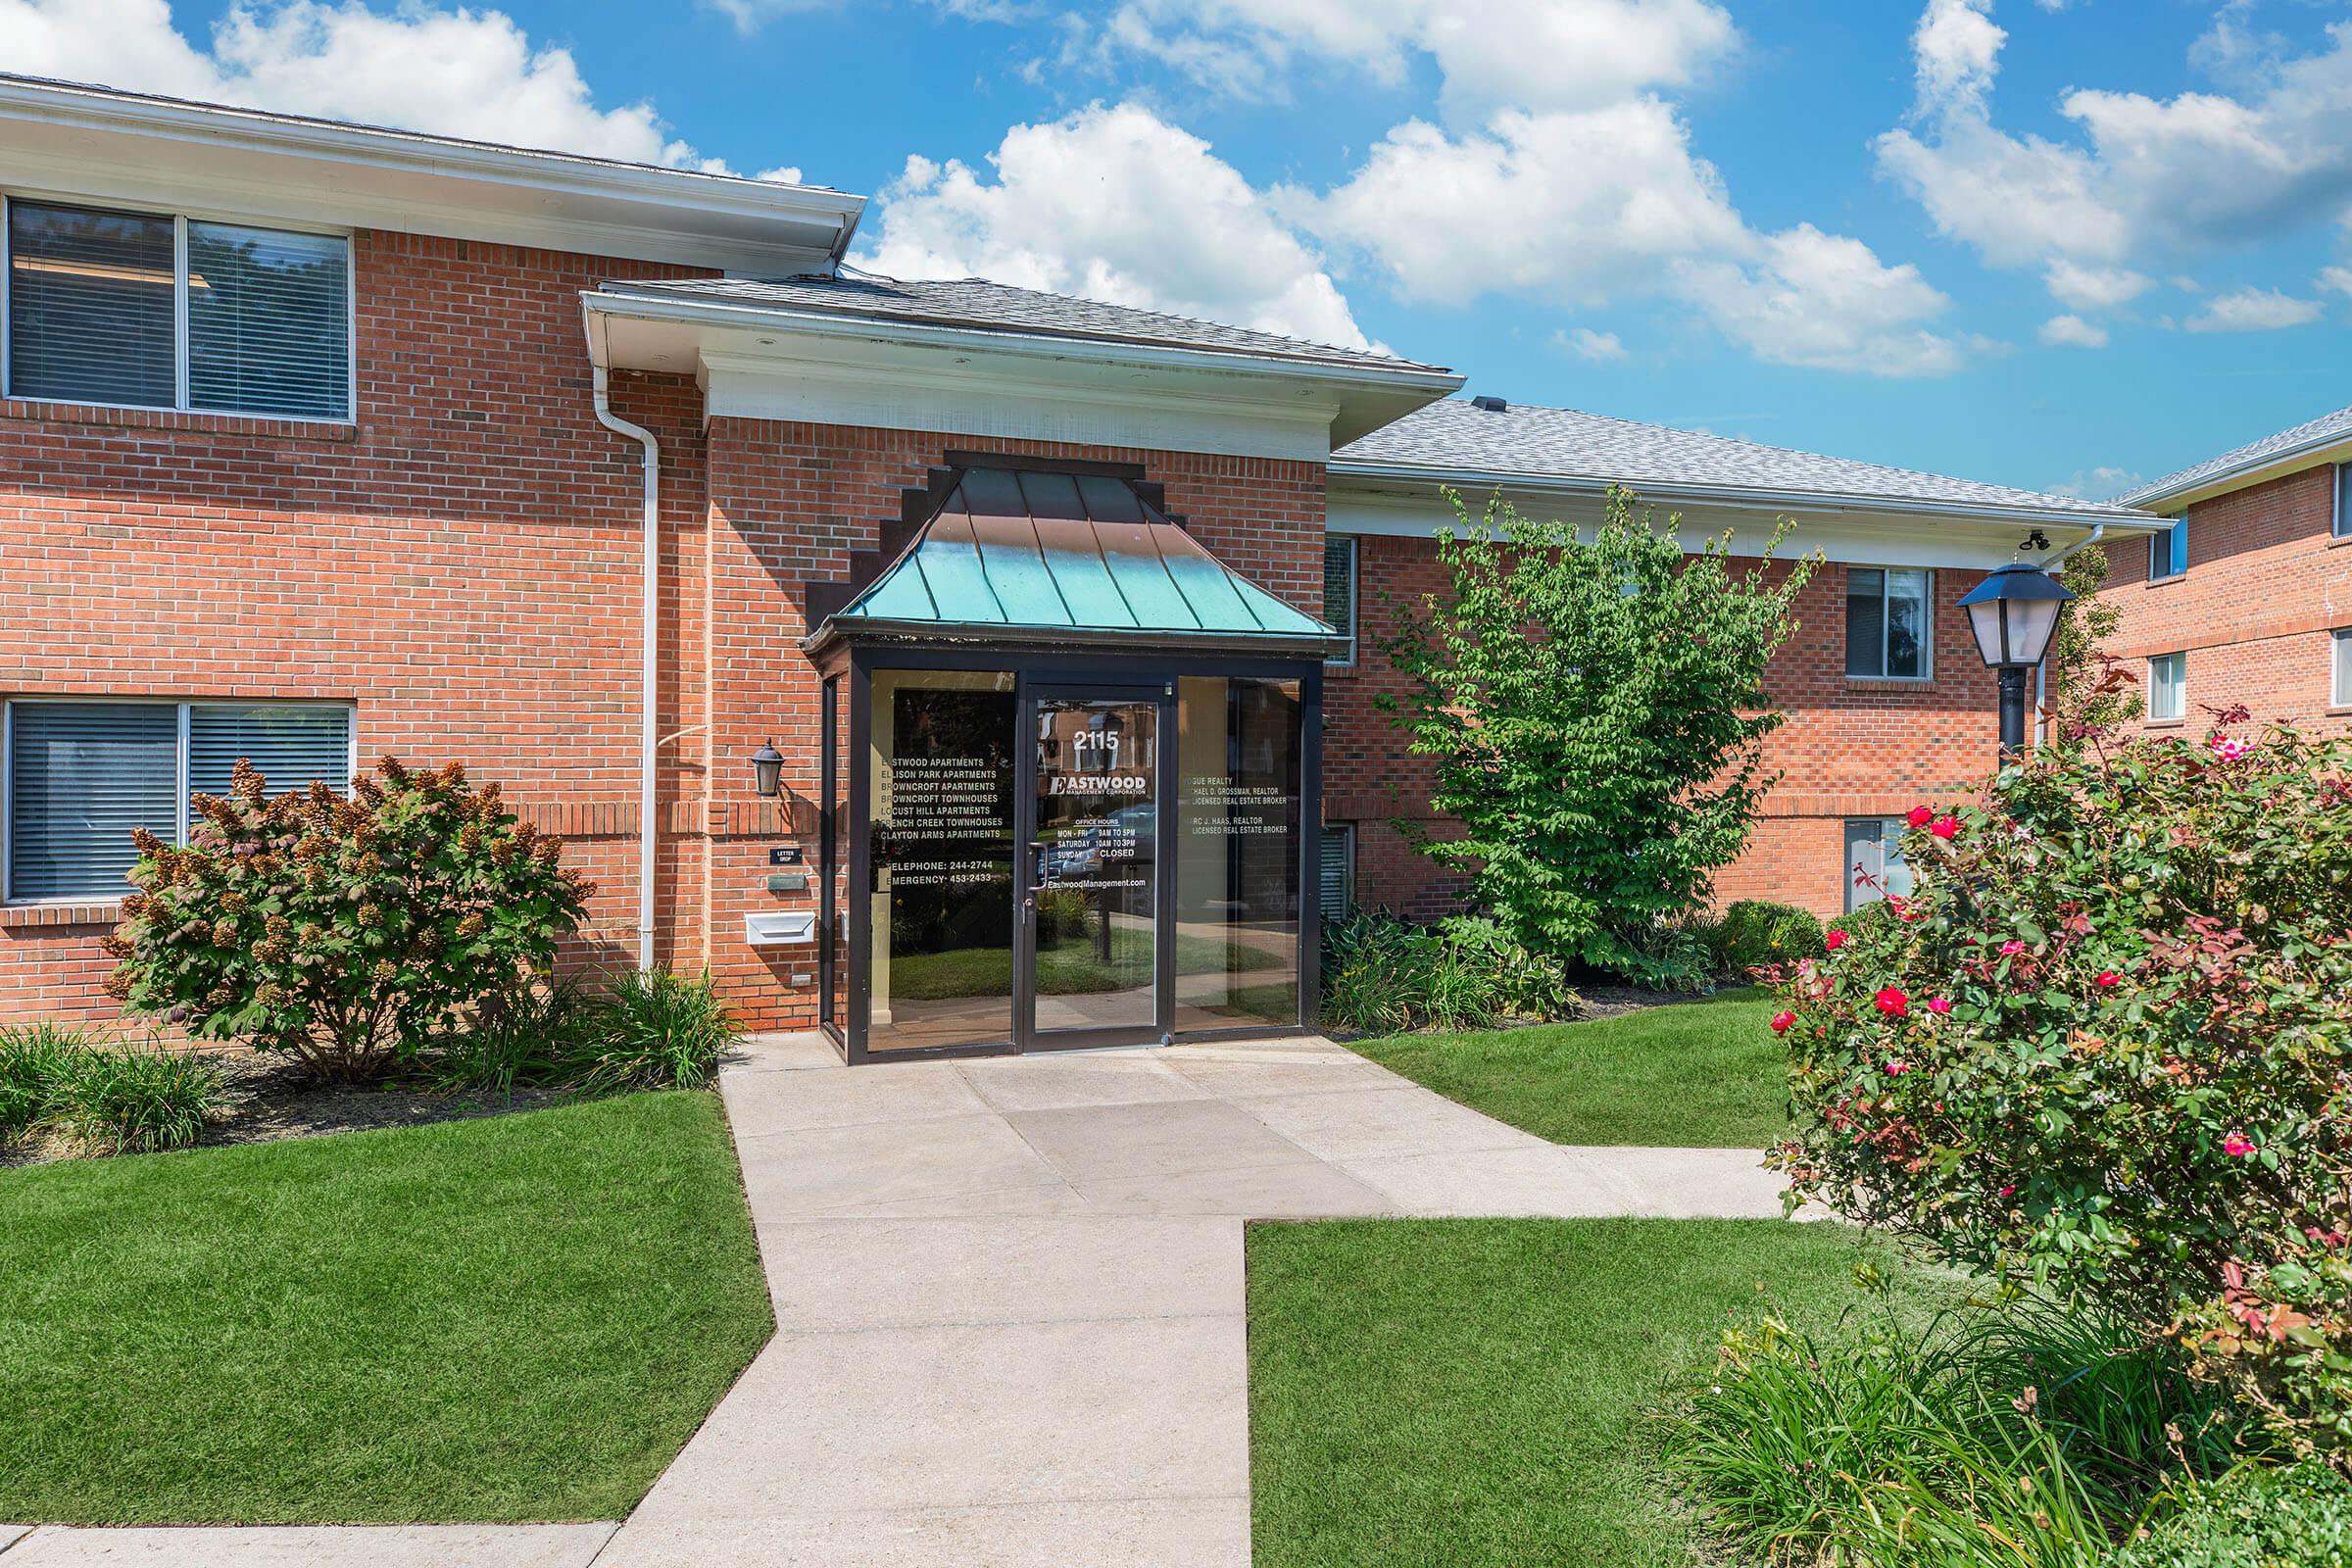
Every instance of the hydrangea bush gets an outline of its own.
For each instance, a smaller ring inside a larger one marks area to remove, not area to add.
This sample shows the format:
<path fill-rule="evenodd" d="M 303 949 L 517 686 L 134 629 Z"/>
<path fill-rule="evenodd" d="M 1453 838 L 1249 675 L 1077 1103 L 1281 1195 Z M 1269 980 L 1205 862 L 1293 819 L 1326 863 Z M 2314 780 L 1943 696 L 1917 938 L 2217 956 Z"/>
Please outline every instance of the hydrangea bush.
<path fill-rule="evenodd" d="M 575 929 L 592 887 L 562 863 L 562 843 L 509 813 L 495 784 L 476 791 L 459 763 L 416 772 L 388 758 L 342 797 L 321 782 L 270 799 L 264 775 L 240 760 L 227 797 L 194 796 L 195 823 L 183 848 L 142 831 L 122 921 L 107 944 L 118 962 L 108 988 L 132 1012 L 158 1016 L 199 1038 L 235 1039 L 295 1055 L 325 1077 L 349 1083 L 372 1079 L 549 971 L 559 938 Z"/>
<path fill-rule="evenodd" d="M 1782 969 L 1778 982 L 1798 1129 L 1774 1155 L 1796 1200 L 1815 1200 L 1980 1272 L 2095 1297 L 2157 1330 L 2175 1323 L 2223 1362 L 2258 1346 L 2319 1340 L 2274 1402 L 2303 1420 L 2331 1399 L 2314 1376 L 2352 1388 L 2346 1316 L 2304 1309 L 2254 1325 L 2227 1304 L 2250 1280 L 2311 1289 L 2310 1252 L 2343 1250 L 2352 1139 L 2344 1102 L 2352 1040 L 2352 742 L 2312 740 L 2285 726 L 2243 735 L 2244 712 L 2225 711 L 2205 740 L 2082 737 L 2003 773 L 1973 803 L 1914 808 L 1902 848 L 1917 884 L 1825 934 L 1826 958 Z"/>

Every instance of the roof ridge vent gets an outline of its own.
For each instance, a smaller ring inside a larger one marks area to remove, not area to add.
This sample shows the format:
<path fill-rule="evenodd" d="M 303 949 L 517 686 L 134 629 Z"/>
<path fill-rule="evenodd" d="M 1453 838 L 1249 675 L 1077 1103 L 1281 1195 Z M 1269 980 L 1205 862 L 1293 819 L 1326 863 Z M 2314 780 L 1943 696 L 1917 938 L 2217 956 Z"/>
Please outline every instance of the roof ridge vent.
<path fill-rule="evenodd" d="M 1509 405 L 1506 399 L 1493 395 L 1478 395 L 1471 399 L 1472 406 L 1479 410 L 1490 413 L 1503 413 L 1508 411 Z"/>

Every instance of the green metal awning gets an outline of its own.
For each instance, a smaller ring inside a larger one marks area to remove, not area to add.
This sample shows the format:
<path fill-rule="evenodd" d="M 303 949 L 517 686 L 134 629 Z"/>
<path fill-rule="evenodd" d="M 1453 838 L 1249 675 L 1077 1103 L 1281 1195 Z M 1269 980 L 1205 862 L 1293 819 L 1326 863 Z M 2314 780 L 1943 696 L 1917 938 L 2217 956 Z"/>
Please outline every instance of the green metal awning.
<path fill-rule="evenodd" d="M 1345 642 L 1339 633 L 1234 572 L 1161 511 L 1128 479 L 1102 474 L 993 467 L 959 468 L 939 507 L 895 560 L 811 633 L 810 648 L 842 635 L 1074 642 L 1149 642 L 1322 654 Z"/>

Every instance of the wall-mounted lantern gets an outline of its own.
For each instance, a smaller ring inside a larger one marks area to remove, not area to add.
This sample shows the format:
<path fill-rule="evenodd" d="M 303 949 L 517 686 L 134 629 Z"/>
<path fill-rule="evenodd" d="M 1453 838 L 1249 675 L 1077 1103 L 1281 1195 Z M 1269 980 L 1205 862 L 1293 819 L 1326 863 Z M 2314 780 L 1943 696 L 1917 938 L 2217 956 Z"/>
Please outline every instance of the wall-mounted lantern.
<path fill-rule="evenodd" d="M 752 758 L 756 778 L 756 794 L 762 799 L 775 799 L 780 795 L 781 771 L 785 759 L 768 740 Z"/>

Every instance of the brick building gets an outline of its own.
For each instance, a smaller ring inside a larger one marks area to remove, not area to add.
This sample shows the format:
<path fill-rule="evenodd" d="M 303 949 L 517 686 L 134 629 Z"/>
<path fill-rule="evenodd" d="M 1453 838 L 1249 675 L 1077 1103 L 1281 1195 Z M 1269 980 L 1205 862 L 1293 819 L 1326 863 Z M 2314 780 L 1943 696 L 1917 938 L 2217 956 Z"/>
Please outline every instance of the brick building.
<path fill-rule="evenodd" d="M 1473 406 L 1439 367 L 977 281 L 898 283 L 842 270 L 862 197 L 0 77 L 0 1016 L 110 1016 L 100 984 L 132 827 L 184 834 L 189 801 L 249 756 L 280 784 L 343 776 L 377 756 L 462 760 L 549 830 L 599 885 L 582 961 L 709 967 L 754 1027 L 826 1025 L 852 1054 L 1089 1044 L 1293 1026 L 1311 1013 L 1318 908 L 1348 899 L 1428 909 L 1444 899 L 1386 825 L 1414 811 L 1413 766 L 1376 713 L 1384 598 L 1427 583 L 1442 483 L 1581 517 L 1611 479 L 1685 513 L 1691 530 L 1762 536 L 1783 513 L 1827 560 L 1772 680 L 1793 717 L 1773 743 L 1786 774 L 1752 852 L 1722 888 L 1836 909 L 1883 816 L 1984 770 L 1993 749 L 1992 690 L 1952 602 L 2037 528 L 2052 544 L 2149 525 L 2140 514 L 1553 411 Z"/>
<path fill-rule="evenodd" d="M 2211 710 L 2243 704 L 2258 721 L 2287 719 L 2316 730 L 2338 730 L 2352 713 L 2352 510 L 2347 510 L 2347 465 L 2352 465 L 2352 410 L 2344 410 L 2196 464 L 2124 498 L 2124 503 L 2169 518 L 2165 533 L 2110 550 L 2110 574 L 2101 596 L 2120 610 L 2119 623 L 2106 645 L 2141 683 L 2144 731 L 2198 730 Z"/>

